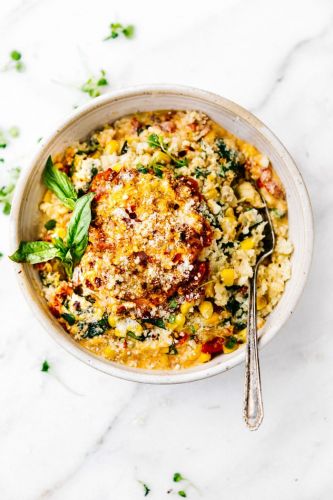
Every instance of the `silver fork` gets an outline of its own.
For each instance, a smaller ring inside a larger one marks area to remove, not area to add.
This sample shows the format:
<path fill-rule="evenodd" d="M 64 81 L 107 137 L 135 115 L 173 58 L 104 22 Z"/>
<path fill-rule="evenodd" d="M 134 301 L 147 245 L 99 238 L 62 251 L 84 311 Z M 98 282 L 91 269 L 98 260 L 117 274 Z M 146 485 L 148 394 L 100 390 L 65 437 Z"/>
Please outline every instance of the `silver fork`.
<path fill-rule="evenodd" d="M 245 360 L 245 389 L 244 394 L 243 417 L 247 426 L 251 430 L 257 430 L 262 422 L 264 414 L 262 398 L 258 349 L 257 322 L 257 309 L 256 300 L 257 290 L 256 286 L 258 269 L 263 260 L 272 254 L 275 244 L 275 236 L 271 220 L 267 206 L 263 199 L 264 207 L 259 210 L 265 222 L 263 243 L 264 247 L 262 253 L 258 256 L 252 277 L 249 282 L 249 298 L 247 328 L 247 338 Z"/>

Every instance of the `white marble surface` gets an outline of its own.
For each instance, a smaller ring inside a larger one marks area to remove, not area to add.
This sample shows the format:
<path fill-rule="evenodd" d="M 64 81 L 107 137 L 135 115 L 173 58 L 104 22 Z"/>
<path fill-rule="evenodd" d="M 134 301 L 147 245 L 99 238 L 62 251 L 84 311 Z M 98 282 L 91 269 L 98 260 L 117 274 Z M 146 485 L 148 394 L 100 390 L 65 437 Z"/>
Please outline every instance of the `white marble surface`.
<path fill-rule="evenodd" d="M 248 433 L 241 420 L 243 366 L 204 382 L 172 387 L 151 387 L 115 380 L 82 364 L 56 346 L 30 312 L 15 283 L 10 262 L 4 257 L 0 262 L 1 323 L 0 344 L 0 500 L 131 500 L 143 498 L 142 479 L 151 489 L 148 499 L 180 498 L 176 492 L 184 487 L 171 482 L 174 471 L 180 471 L 200 489 L 186 488 L 188 499 L 223 500 L 330 500 L 333 496 L 333 399 L 332 264 L 333 180 L 331 150 L 333 131 L 333 3 L 329 0 L 222 0 L 153 2 L 96 0 L 88 3 L 81 0 L 10 0 L 0 5 L 1 67 L 10 49 L 22 50 L 27 71 L 0 73 L 0 127 L 20 126 L 21 136 L 5 151 L 6 165 L 0 165 L 2 178 L 6 167 L 26 165 L 37 144 L 37 139 L 49 133 L 77 105 L 89 98 L 74 88 L 85 81 L 91 72 L 107 69 L 112 89 L 137 83 L 170 82 L 189 84 L 217 92 L 251 109 L 273 129 L 294 156 L 307 183 L 313 202 L 317 235 L 313 265 L 307 288 L 293 317 L 261 355 L 266 419 L 258 433 Z M 136 39 L 103 42 L 109 21 L 133 22 L 137 28 Z M 7 251 L 8 218 L 1 215 L 0 251 Z M 39 371 L 44 358 L 52 365 L 49 374 Z"/>

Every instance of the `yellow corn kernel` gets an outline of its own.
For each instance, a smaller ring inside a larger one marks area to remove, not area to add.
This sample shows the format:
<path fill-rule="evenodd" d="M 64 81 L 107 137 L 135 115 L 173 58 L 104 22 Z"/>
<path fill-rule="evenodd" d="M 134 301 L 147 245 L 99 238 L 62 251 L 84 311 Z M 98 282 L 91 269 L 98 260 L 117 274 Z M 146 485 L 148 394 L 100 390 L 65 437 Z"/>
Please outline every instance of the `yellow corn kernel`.
<path fill-rule="evenodd" d="M 235 216 L 233 208 L 229 207 L 225 212 L 225 216 L 233 218 L 235 218 Z"/>
<path fill-rule="evenodd" d="M 233 268 L 226 268 L 222 270 L 220 274 L 221 274 L 222 279 L 225 286 L 230 287 L 228 286 L 233 286 L 235 278 L 235 272 Z"/>
<path fill-rule="evenodd" d="M 115 172 L 119 172 L 121 170 L 122 166 L 120 164 L 116 164 L 111 167 L 113 171 L 114 170 Z"/>
<path fill-rule="evenodd" d="M 205 141 L 211 142 L 215 139 L 216 135 L 214 130 L 210 130 L 204 137 Z"/>
<path fill-rule="evenodd" d="M 158 201 L 158 207 L 159 211 L 163 213 L 167 212 L 168 208 L 168 204 L 166 200 L 162 198 L 159 200 Z"/>
<path fill-rule="evenodd" d="M 169 330 L 173 331 L 175 330 L 180 331 L 183 327 L 185 323 L 186 319 L 184 314 L 180 313 L 176 315 L 173 322 L 171 323 L 167 323 L 166 325 Z"/>
<path fill-rule="evenodd" d="M 232 348 L 228 348 L 224 343 L 223 346 L 223 350 L 224 354 L 228 354 L 233 352 L 238 349 L 239 345 L 237 342 Z"/>
<path fill-rule="evenodd" d="M 244 239 L 240 244 L 241 249 L 246 250 L 250 250 L 254 248 L 255 243 L 253 238 L 251 237 L 247 237 L 249 238 Z"/>
<path fill-rule="evenodd" d="M 213 171 L 213 173 L 210 173 L 207 177 L 207 181 L 213 183 L 216 179 L 216 175 Z"/>
<path fill-rule="evenodd" d="M 124 337 L 126 336 L 126 332 L 124 331 L 120 331 L 119 329 L 115 328 L 113 332 L 115 336 L 120 337 Z"/>
<path fill-rule="evenodd" d="M 51 202 L 53 194 L 50 190 L 47 190 L 43 198 L 43 201 L 49 203 L 47 202 Z"/>
<path fill-rule="evenodd" d="M 245 328 L 241 330 L 234 336 L 236 336 L 238 340 L 243 341 L 241 342 L 246 343 L 247 335 L 247 328 Z"/>
<path fill-rule="evenodd" d="M 203 363 L 208 362 L 211 358 L 211 354 L 207 353 L 201 353 L 198 359 L 199 364 L 200 363 Z"/>
<path fill-rule="evenodd" d="M 114 359 L 116 354 L 115 350 L 110 346 L 108 346 L 104 349 L 103 353 L 104 357 L 108 358 L 109 359 Z"/>
<path fill-rule="evenodd" d="M 185 315 L 187 314 L 194 305 L 194 303 L 192 302 L 185 302 L 181 305 L 180 309 L 182 314 Z"/>
<path fill-rule="evenodd" d="M 67 231 L 66 230 L 64 227 L 57 227 L 59 228 L 55 228 L 54 234 L 58 235 L 56 236 L 63 239 L 67 236 L 66 235 Z"/>
<path fill-rule="evenodd" d="M 205 319 L 209 319 L 213 314 L 214 311 L 212 303 L 208 301 L 203 301 L 199 306 L 199 310 L 201 314 Z"/>
<path fill-rule="evenodd" d="M 141 324 L 137 322 L 135 323 L 131 323 L 128 327 L 127 329 L 128 331 L 132 331 L 136 334 L 141 334 L 143 332 L 143 328 Z"/>
<path fill-rule="evenodd" d="M 218 199 L 219 195 L 218 191 L 214 188 L 211 188 L 213 189 L 209 189 L 205 194 L 205 198 L 207 199 L 211 199 L 214 200 Z"/>
<path fill-rule="evenodd" d="M 251 145 L 247 143 L 244 143 L 242 149 L 243 153 L 247 155 L 248 156 L 255 156 L 257 153 L 257 151 L 254 146 Z"/>
<path fill-rule="evenodd" d="M 214 312 L 211 317 L 205 320 L 205 325 L 210 326 L 217 325 L 220 321 L 220 317 L 218 313 L 216 312 Z"/>
<path fill-rule="evenodd" d="M 180 313 L 176 315 L 175 322 L 172 324 L 175 325 L 175 330 L 181 330 L 185 323 L 186 319 L 184 315 L 185 314 Z"/>
<path fill-rule="evenodd" d="M 114 140 L 110 140 L 106 145 L 104 150 L 105 154 L 112 154 L 117 153 L 119 148 L 119 144 L 118 141 Z"/>
<path fill-rule="evenodd" d="M 116 316 L 110 315 L 108 318 L 108 322 L 110 326 L 110 327 L 115 328 L 116 325 L 118 321 L 118 317 Z"/>
<path fill-rule="evenodd" d="M 170 157 L 165 153 L 161 151 L 155 151 L 153 155 L 153 162 L 158 163 L 166 164 L 170 163 Z"/>
<path fill-rule="evenodd" d="M 259 317 L 257 319 L 257 329 L 261 329 L 265 324 L 266 322 L 263 318 Z"/>
<path fill-rule="evenodd" d="M 260 310 L 261 310 L 266 307 L 267 303 L 266 297 L 265 296 L 261 296 L 257 298 L 257 309 Z"/>
<path fill-rule="evenodd" d="M 205 296 L 208 297 L 214 297 L 215 293 L 214 287 L 214 283 L 212 282 L 210 282 L 206 284 L 205 289 Z"/>
<path fill-rule="evenodd" d="M 60 162 L 58 162 L 53 165 L 60 170 L 64 169 L 63 168 L 63 164 Z"/>

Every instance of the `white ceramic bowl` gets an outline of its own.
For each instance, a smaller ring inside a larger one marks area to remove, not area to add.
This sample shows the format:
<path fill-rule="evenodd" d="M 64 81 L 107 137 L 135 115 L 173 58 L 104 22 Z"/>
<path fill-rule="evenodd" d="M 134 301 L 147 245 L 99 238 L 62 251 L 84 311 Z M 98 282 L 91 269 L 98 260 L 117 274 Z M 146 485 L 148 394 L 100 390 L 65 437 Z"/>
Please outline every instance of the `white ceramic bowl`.
<path fill-rule="evenodd" d="M 311 208 L 308 195 L 299 171 L 285 148 L 268 128 L 249 112 L 232 102 L 215 94 L 193 88 L 173 85 L 155 85 L 135 87 L 111 93 L 95 99 L 75 112 L 72 117 L 65 121 L 44 144 L 21 179 L 17 187 L 12 210 L 11 239 L 12 251 L 16 249 L 20 241 L 37 239 L 38 206 L 45 188 L 40 179 L 47 157 L 61 151 L 76 140 L 82 139 L 98 127 L 130 113 L 160 109 L 192 109 L 201 110 L 232 133 L 253 144 L 270 158 L 286 189 L 289 208 L 290 236 L 295 248 L 292 260 L 292 276 L 279 303 L 260 332 L 260 348 L 271 340 L 292 313 L 304 287 L 310 264 L 313 244 L 313 226 Z M 151 383 L 176 383 L 192 381 L 209 377 L 229 369 L 244 360 L 244 347 L 228 355 L 220 355 L 205 364 L 181 371 L 151 371 L 131 368 L 99 358 L 85 350 L 72 340 L 49 311 L 41 292 L 41 285 L 36 272 L 31 265 L 16 265 L 18 278 L 24 294 L 35 313 L 51 336 L 69 352 L 89 365 L 111 375 L 133 381 Z"/>

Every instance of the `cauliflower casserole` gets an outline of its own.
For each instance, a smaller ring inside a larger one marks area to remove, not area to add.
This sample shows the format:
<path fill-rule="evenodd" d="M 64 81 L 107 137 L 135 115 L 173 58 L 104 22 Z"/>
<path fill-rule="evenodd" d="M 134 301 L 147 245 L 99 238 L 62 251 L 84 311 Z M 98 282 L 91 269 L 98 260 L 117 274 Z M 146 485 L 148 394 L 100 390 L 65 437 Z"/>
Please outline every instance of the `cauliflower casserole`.
<path fill-rule="evenodd" d="M 47 251 L 35 259 L 24 258 L 37 267 L 42 283 L 43 293 L 51 311 L 72 338 L 92 353 L 112 361 L 143 369 L 182 369 L 209 361 L 214 355 L 231 353 L 246 341 L 246 330 L 248 299 L 248 281 L 263 247 L 264 222 L 261 213 L 264 198 L 269 209 L 276 237 L 276 245 L 272 256 L 259 267 L 257 286 L 258 328 L 262 327 L 267 316 L 279 301 L 291 272 L 290 258 L 293 248 L 288 238 L 288 221 L 285 191 L 268 158 L 251 145 L 230 134 L 199 111 L 158 111 L 139 113 L 123 117 L 95 132 L 83 142 L 73 144 L 50 160 L 52 179 L 44 179 L 47 189 L 40 205 L 40 242 Z M 57 190 L 64 178 L 72 195 L 60 196 Z M 51 183 L 59 172 L 62 176 L 56 187 Z M 85 226 L 80 228 L 80 218 L 86 214 Z"/>

